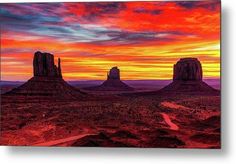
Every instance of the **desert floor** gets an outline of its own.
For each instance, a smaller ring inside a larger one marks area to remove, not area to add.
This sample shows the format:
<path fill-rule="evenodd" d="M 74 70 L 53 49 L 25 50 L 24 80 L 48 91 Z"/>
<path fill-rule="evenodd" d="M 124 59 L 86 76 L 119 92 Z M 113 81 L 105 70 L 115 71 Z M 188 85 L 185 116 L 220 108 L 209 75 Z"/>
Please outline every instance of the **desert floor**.
<path fill-rule="evenodd" d="M 102 99 L 102 95 L 94 95 L 99 99 L 70 101 L 56 101 L 56 100 L 32 102 L 23 100 L 17 101 L 17 97 L 11 100 L 6 97 L 2 96 L 1 113 L 1 145 L 21 145 L 44 146 L 86 146 L 119 147 L 155 147 L 178 148 L 220 148 L 220 96 L 204 95 L 189 95 L 185 94 L 167 95 L 152 94 L 148 95 L 122 94 L 116 95 L 112 94 Z"/>

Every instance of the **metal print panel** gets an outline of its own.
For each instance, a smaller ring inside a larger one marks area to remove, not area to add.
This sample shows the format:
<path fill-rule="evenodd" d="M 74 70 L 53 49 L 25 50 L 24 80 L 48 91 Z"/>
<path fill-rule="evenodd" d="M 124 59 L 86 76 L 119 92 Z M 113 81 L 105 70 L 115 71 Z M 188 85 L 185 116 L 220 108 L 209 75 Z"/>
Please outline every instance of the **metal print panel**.
<path fill-rule="evenodd" d="M 93 2 L 55 3 L 23 3 L 1 4 L 0 18 L 1 28 L 1 145 L 20 146 L 67 146 L 90 147 L 120 147 L 161 148 L 220 148 L 221 127 L 220 122 L 220 13 L 220 1 L 216 0 L 206 1 L 174 1 L 132 2 Z"/>

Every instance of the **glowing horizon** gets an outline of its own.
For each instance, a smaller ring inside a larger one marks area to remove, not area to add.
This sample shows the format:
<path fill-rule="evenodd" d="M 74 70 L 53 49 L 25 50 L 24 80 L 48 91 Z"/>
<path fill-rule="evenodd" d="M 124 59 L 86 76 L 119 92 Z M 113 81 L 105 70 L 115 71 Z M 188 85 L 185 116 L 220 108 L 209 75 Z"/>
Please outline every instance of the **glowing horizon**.
<path fill-rule="evenodd" d="M 58 57 L 61 57 L 62 72 L 65 80 L 102 80 L 106 79 L 107 71 L 114 66 L 118 66 L 121 71 L 121 78 L 125 80 L 137 80 L 172 79 L 173 73 L 173 66 L 180 58 L 187 57 L 193 57 L 198 58 L 202 65 L 204 79 L 220 79 L 220 1 L 216 0 L 209 0 L 207 1 L 180 1 L 174 2 L 170 1 L 144 2 L 125 2 L 53 3 L 33 3 L 11 4 L 1 4 L 0 18 L 1 24 L 1 80 L 24 81 L 32 77 L 33 73 L 32 63 L 34 52 L 38 51 L 47 52 L 54 54 L 56 63 Z"/>

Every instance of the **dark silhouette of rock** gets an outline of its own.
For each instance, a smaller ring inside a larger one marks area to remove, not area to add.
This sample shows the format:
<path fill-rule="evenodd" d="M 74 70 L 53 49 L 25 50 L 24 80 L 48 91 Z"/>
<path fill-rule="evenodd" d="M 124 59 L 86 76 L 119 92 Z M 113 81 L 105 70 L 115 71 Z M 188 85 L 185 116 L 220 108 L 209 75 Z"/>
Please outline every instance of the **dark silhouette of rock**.
<path fill-rule="evenodd" d="M 174 66 L 174 70 L 173 79 L 174 81 L 179 80 L 187 81 L 191 80 L 195 80 L 202 81 L 202 68 L 201 64 L 197 58 L 181 58 Z"/>
<path fill-rule="evenodd" d="M 59 57 L 58 60 L 58 77 L 61 77 L 62 78 L 61 65 L 61 61 Z"/>
<path fill-rule="evenodd" d="M 218 93 L 218 90 L 215 89 L 210 86 L 204 82 L 202 80 L 203 74 L 202 67 L 200 61 L 196 58 L 181 58 L 175 65 L 174 63 L 173 74 L 173 82 L 162 89 L 159 91 L 176 92 L 190 92 L 195 93 L 199 92 L 212 93 Z"/>
<path fill-rule="evenodd" d="M 120 80 L 120 70 L 116 67 L 112 67 L 114 68 L 111 68 L 107 75 L 107 80 L 113 80 L 111 79 L 116 80 Z"/>
<path fill-rule="evenodd" d="M 134 89 L 126 84 L 120 80 L 120 69 L 119 71 L 118 67 L 115 67 L 111 68 L 109 72 L 107 74 L 107 80 L 103 82 L 100 86 L 91 87 L 87 88 L 84 89 L 86 90 L 103 91 L 130 91 L 134 90 Z"/>
<path fill-rule="evenodd" d="M 61 74 L 62 76 L 61 72 L 60 59 L 58 59 L 58 68 L 54 63 L 54 56 L 52 54 L 48 53 L 42 53 L 38 51 L 34 54 L 33 65 L 34 73 L 34 77 L 62 77 Z"/>
<path fill-rule="evenodd" d="M 22 85 L 6 93 L 5 94 L 5 95 L 10 96 L 24 96 L 28 98 L 32 97 L 33 96 L 38 98 L 34 100 L 36 100 L 42 98 L 47 100 L 53 98 L 66 100 L 67 99 L 76 99 L 81 98 L 85 96 L 85 93 L 84 93 L 77 89 L 71 86 L 65 81 L 63 80 L 61 70 L 61 62 L 59 57 L 58 62 L 58 68 L 54 63 L 54 57 L 52 54 L 48 53 L 42 53 L 38 51 L 34 55 L 33 64 L 33 68 L 34 76 L 25 83 Z"/>

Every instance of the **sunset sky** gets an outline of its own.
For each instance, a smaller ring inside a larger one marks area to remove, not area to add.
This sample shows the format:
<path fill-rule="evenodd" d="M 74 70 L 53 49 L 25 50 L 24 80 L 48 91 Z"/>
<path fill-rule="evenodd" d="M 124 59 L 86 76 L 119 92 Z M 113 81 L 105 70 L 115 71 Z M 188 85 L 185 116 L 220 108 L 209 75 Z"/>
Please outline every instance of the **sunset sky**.
<path fill-rule="evenodd" d="M 216 0 L 210 0 L 206 1 L 190 1 L 166 2 L 162 1 L 152 2 L 120 2 L 116 3 L 112 2 L 88 3 L 43 3 L 1 4 L 0 18 L 1 28 L 1 80 L 27 80 L 32 77 L 32 62 L 34 51 L 48 52 L 54 54 L 56 59 L 60 56 L 62 63 L 62 70 L 64 79 L 69 80 L 102 80 L 106 78 L 106 74 L 109 69 L 114 66 L 118 66 L 121 71 L 121 78 L 126 80 L 141 79 L 171 79 L 173 72 L 173 64 L 177 62 L 179 58 L 188 57 L 196 57 L 201 61 L 203 68 L 203 74 L 204 78 L 219 78 L 220 74 L 220 1 Z"/>

